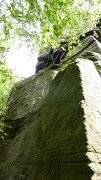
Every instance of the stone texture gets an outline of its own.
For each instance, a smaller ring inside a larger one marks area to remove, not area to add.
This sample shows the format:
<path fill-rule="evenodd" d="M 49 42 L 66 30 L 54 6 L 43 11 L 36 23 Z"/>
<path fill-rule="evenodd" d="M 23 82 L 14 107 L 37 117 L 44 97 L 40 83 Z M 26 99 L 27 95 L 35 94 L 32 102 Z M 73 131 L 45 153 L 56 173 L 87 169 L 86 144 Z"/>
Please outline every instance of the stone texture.
<path fill-rule="evenodd" d="M 5 180 L 76 180 L 101 180 L 101 78 L 96 68 L 96 62 L 100 62 L 101 58 L 101 49 L 99 43 L 94 39 L 93 43 L 87 48 L 87 44 L 92 40 L 91 36 L 90 39 L 84 40 L 81 48 L 77 49 L 76 52 L 71 52 L 71 57 L 69 53 L 57 70 L 52 70 L 51 66 L 40 73 L 16 84 L 16 90 L 11 95 L 8 102 L 9 107 L 5 117 L 5 121 L 8 125 L 12 124 L 12 128 L 7 128 L 8 138 L 6 141 L 7 145 L 7 149 L 5 153 L 6 157 L 2 160 L 0 168 L 1 172 L 0 180 Z"/>

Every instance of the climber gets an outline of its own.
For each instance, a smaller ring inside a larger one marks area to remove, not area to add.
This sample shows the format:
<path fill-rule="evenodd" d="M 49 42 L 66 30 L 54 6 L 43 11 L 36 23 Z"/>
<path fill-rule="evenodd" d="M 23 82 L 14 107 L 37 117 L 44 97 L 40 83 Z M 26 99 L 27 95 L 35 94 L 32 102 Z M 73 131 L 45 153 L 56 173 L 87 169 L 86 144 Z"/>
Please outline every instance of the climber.
<path fill-rule="evenodd" d="M 64 58 L 66 54 L 66 49 L 63 47 L 62 46 L 59 50 L 54 53 L 53 58 L 53 64 L 59 64 L 62 59 L 64 59 Z"/>
<path fill-rule="evenodd" d="M 38 57 L 38 62 L 36 66 L 36 69 L 35 73 L 39 72 L 39 71 L 48 66 L 53 62 L 53 48 L 51 48 L 49 52 L 44 55 Z"/>
<path fill-rule="evenodd" d="M 67 51 L 68 50 L 63 47 L 61 47 L 61 54 L 60 61 L 65 58 Z"/>
<path fill-rule="evenodd" d="M 49 52 L 46 56 L 43 57 L 43 59 L 45 66 L 46 67 L 53 63 L 53 53 L 54 49 L 52 47 Z"/>

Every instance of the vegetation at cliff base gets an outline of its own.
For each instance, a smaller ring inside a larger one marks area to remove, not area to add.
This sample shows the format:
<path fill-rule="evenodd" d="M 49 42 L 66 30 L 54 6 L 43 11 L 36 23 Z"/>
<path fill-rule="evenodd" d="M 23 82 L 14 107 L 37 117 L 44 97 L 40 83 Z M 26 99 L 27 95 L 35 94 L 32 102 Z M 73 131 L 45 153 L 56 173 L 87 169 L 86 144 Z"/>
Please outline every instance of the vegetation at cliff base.
<path fill-rule="evenodd" d="M 13 86 L 16 79 L 13 75 L 11 71 L 8 67 L 6 63 L 7 62 L 0 62 L 0 134 L 4 133 L 3 132 L 4 124 L 2 120 L 1 119 L 3 118 L 1 118 L 5 112 L 7 107 L 6 105 L 8 97 L 12 87 Z"/>

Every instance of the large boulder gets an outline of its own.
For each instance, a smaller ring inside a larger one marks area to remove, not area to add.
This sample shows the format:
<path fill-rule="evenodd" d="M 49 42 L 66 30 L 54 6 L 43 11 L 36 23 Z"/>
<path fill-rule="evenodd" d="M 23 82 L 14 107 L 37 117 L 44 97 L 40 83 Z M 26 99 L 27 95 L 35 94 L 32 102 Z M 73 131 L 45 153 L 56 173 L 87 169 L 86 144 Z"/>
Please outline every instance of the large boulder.
<path fill-rule="evenodd" d="M 8 101 L 8 110 L 4 122 L 9 126 L 5 130 L 8 135 L 6 142 L 2 144 L 3 148 L 6 147 L 5 156 L 2 160 L 0 168 L 1 170 L 1 180 L 74 180 L 101 180 L 101 79 L 100 75 L 101 51 L 101 44 L 91 36 L 83 41 L 81 46 L 67 54 L 66 57 L 56 70 L 51 66 L 31 77 L 16 84 L 15 89 L 11 94 Z"/>

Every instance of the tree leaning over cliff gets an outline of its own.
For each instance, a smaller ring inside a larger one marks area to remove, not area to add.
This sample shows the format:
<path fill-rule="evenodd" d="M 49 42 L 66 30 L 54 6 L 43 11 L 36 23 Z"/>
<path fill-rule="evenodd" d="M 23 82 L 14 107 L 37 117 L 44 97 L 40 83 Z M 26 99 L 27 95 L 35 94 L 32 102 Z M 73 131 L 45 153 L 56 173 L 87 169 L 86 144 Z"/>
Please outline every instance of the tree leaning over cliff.
<path fill-rule="evenodd" d="M 0 29 L 1 33 L 0 38 L 0 48 L 1 52 L 2 52 L 8 49 L 12 41 L 10 40 L 13 39 L 17 36 L 21 37 L 33 46 L 41 47 L 45 48 L 51 45 L 56 46 L 62 38 L 63 40 L 69 36 L 70 38 L 71 36 L 70 43 L 73 42 L 77 41 L 77 39 L 78 35 L 82 33 L 82 34 L 88 30 L 90 26 L 94 25 L 95 21 L 98 19 L 101 12 L 100 11 L 101 4 L 100 0 L 80 0 L 82 1 L 74 0 L 50 0 L 52 1 L 46 0 L 21 0 L 23 1 L 17 0 L 1 0 L 0 3 L 0 13 L 1 11 L 0 20 Z"/>

